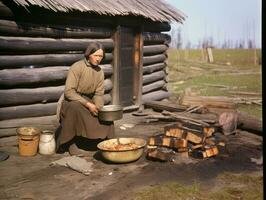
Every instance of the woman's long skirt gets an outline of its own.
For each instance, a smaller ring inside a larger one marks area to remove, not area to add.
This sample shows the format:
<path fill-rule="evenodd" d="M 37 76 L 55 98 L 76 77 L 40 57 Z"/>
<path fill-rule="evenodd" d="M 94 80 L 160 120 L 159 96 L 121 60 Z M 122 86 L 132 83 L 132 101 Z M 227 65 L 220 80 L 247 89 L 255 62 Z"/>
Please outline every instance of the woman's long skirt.
<path fill-rule="evenodd" d="M 57 138 L 57 147 L 72 140 L 76 136 L 81 136 L 90 139 L 97 139 L 112 138 L 114 135 L 114 126 L 113 122 L 105 122 L 101 121 L 96 117 L 91 114 L 88 108 L 87 108 L 78 101 L 71 101 L 63 100 L 62 106 L 60 114 L 61 124 L 61 130 Z"/>

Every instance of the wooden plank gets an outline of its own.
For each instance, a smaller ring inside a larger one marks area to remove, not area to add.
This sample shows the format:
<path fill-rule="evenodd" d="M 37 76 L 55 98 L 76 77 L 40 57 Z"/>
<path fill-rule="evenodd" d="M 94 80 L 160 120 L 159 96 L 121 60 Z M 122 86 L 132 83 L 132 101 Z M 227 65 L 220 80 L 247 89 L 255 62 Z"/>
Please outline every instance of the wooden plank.
<path fill-rule="evenodd" d="M 97 42 L 102 43 L 106 50 L 107 49 L 113 49 L 114 44 L 112 39 L 70 39 L 62 38 L 58 39 L 50 38 L 43 38 L 37 37 L 39 38 L 25 37 L 12 37 L 0 36 L 0 55 L 2 51 L 3 52 L 5 53 L 10 52 L 14 52 L 14 51 L 19 54 L 19 52 L 23 52 L 23 54 L 35 52 L 42 53 L 48 52 L 51 53 L 61 51 L 85 51 L 89 43 L 93 42 Z"/>
<path fill-rule="evenodd" d="M 33 55 L 0 55 L 0 69 L 11 68 L 26 67 L 30 68 L 38 66 L 69 66 L 73 64 L 75 62 L 83 58 L 85 54 L 81 53 L 83 54 L 53 54 Z M 113 58 L 112 54 L 110 53 L 106 53 L 106 55 L 105 59 L 102 64 L 110 63 L 110 62 Z"/>

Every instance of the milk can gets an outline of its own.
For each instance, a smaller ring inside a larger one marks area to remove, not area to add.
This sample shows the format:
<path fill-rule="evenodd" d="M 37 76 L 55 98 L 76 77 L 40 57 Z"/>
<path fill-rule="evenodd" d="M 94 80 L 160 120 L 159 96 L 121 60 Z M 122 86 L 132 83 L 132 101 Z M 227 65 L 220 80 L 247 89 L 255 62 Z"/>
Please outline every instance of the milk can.
<path fill-rule="evenodd" d="M 50 155 L 55 153 L 56 145 L 54 134 L 54 132 L 49 130 L 46 130 L 42 131 L 42 132 L 40 136 L 39 147 L 39 153 L 43 155 Z"/>

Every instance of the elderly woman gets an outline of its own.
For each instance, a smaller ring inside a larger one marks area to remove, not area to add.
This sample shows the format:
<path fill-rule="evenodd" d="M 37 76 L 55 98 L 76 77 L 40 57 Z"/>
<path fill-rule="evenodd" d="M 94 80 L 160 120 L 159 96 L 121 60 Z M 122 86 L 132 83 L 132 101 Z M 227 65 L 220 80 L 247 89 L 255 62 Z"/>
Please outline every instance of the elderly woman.
<path fill-rule="evenodd" d="M 100 43 L 90 43 L 85 52 L 85 58 L 76 62 L 70 67 L 66 81 L 64 95 L 64 97 L 60 111 L 60 121 L 61 129 L 58 134 L 56 139 L 58 152 L 68 149 L 70 155 L 77 155 L 84 156 L 87 152 L 79 147 L 78 142 L 81 136 L 88 139 L 104 139 L 113 137 L 114 131 L 114 124 L 101 121 L 97 117 L 99 109 L 104 105 L 104 75 L 103 71 L 99 66 L 100 63 L 105 56 L 105 51 L 103 47 Z"/>

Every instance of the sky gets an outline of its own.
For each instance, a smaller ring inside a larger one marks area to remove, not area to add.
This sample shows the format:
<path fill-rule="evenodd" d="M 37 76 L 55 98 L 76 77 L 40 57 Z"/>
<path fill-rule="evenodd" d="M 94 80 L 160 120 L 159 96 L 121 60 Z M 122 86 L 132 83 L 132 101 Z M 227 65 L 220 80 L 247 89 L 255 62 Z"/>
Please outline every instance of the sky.
<path fill-rule="evenodd" d="M 181 27 L 181 33 L 184 45 L 189 41 L 191 42 L 192 46 L 196 46 L 199 42 L 199 41 L 212 36 L 214 44 L 221 45 L 226 40 L 231 40 L 234 44 L 238 41 L 252 39 L 255 43 L 256 47 L 261 48 L 261 9 L 261 0 L 164 0 L 169 4 L 185 13 L 187 17 L 183 25 L 177 24 L 171 24 L 172 29 L 177 29 L 177 27 Z"/>

